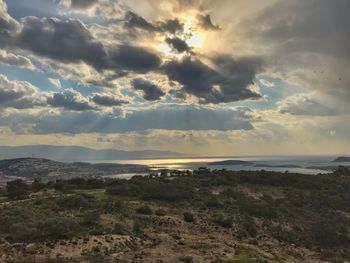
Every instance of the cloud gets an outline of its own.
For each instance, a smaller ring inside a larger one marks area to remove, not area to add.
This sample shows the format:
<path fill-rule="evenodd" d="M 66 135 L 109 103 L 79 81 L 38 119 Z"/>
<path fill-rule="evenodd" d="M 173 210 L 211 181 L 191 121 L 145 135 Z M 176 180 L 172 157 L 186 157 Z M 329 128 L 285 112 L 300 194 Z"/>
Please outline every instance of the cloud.
<path fill-rule="evenodd" d="M 184 27 L 184 24 L 177 19 L 170 19 L 163 21 L 159 21 L 158 23 L 158 27 L 161 31 L 168 32 L 172 34 L 177 34 L 175 33 L 183 31 Z"/>
<path fill-rule="evenodd" d="M 145 72 L 156 69 L 160 65 L 161 61 L 157 55 L 145 48 L 125 44 L 115 45 L 112 47 L 105 47 L 100 41 L 96 40 L 86 27 L 81 21 L 72 19 L 65 21 L 55 18 L 48 18 L 26 17 L 21 21 L 22 26 L 22 30 L 15 34 L 6 36 L 7 39 L 2 42 L 8 47 L 17 47 L 24 50 L 28 50 L 38 55 L 67 63 L 77 63 L 84 62 L 92 66 L 98 70 L 104 70 L 111 69 L 122 72 L 124 70 L 140 72 Z"/>
<path fill-rule="evenodd" d="M 132 81 L 133 88 L 136 90 L 141 90 L 143 93 L 143 97 L 145 100 L 152 101 L 160 100 L 165 94 L 160 87 L 145 79 L 137 78 Z"/>
<path fill-rule="evenodd" d="M 170 19 L 162 21 L 158 21 L 155 23 L 148 22 L 146 19 L 133 12 L 129 11 L 126 14 L 125 21 L 126 19 L 125 25 L 128 29 L 132 29 L 136 28 L 144 30 L 151 32 L 167 32 L 173 34 L 183 30 L 184 26 L 178 19 Z"/>
<path fill-rule="evenodd" d="M 140 132 L 142 131 L 153 130 L 221 130 L 225 131 L 232 130 L 249 130 L 253 128 L 250 122 L 240 110 L 232 110 L 203 108 L 190 106 L 167 105 L 167 106 L 145 109 L 136 110 L 128 113 L 123 118 L 118 114 L 112 114 L 94 111 L 85 111 L 81 112 L 75 111 L 64 111 L 58 114 L 45 113 L 41 116 L 30 120 L 32 127 L 32 132 L 38 134 L 63 133 L 70 133 L 74 134 L 85 133 L 121 133 L 135 131 Z M 12 116 L 2 120 L 3 124 L 10 120 L 16 117 Z M 17 127 L 12 127 L 16 133 L 16 128 L 21 129 Z"/>
<path fill-rule="evenodd" d="M 271 88 L 275 87 L 275 84 L 274 83 L 269 81 L 265 79 L 259 79 L 259 82 L 266 87 Z"/>
<path fill-rule="evenodd" d="M 84 97 L 78 92 L 72 89 L 65 89 L 63 92 L 59 93 L 55 93 L 50 97 L 47 99 L 47 103 L 53 107 L 62 108 L 66 109 L 67 110 L 78 111 L 82 111 L 95 110 L 96 108 L 88 102 L 90 101 Z"/>
<path fill-rule="evenodd" d="M 25 17 L 22 21 L 23 28 L 13 41 L 13 44 L 23 49 L 29 50 L 38 55 L 67 62 L 78 62 L 83 61 L 97 68 L 102 68 L 106 63 L 107 54 L 102 44 L 95 40 L 83 23 L 78 20 L 70 20 L 64 21 L 54 18 L 44 18 L 40 19 L 36 17 Z"/>
<path fill-rule="evenodd" d="M 176 38 L 166 38 L 166 43 L 170 46 L 171 46 L 173 50 L 174 50 L 178 53 L 189 52 L 191 51 L 191 49 L 185 41 L 179 38 L 175 37 Z"/>
<path fill-rule="evenodd" d="M 183 87 L 183 91 L 198 98 L 200 102 L 204 104 L 213 103 L 213 104 L 224 103 L 248 99 L 257 99 L 261 97 L 261 95 L 249 89 L 256 75 L 262 69 L 262 61 L 257 58 L 243 58 L 237 60 L 229 56 L 220 56 L 212 59 L 212 62 L 215 63 L 216 68 L 212 68 L 200 61 L 200 60 L 188 57 L 180 61 L 173 61 L 169 62 L 162 67 L 163 72 L 168 76 L 170 80 L 180 83 Z"/>
<path fill-rule="evenodd" d="M 7 53 L 6 50 L 1 50 L 0 48 L 0 63 L 2 63 L 11 66 L 22 68 L 30 70 L 34 70 L 37 68 L 32 64 L 31 60 L 26 57 L 20 55 L 16 55 L 12 53 Z"/>
<path fill-rule="evenodd" d="M 4 75 L 0 74 L 0 109 L 4 108 L 8 108 L 23 109 L 33 108 L 46 105 L 44 96 L 39 94 L 39 90 L 36 87 L 29 83 L 24 81 L 11 81 Z"/>
<path fill-rule="evenodd" d="M 319 51 L 338 56 L 349 56 L 347 49 L 349 42 L 348 34 L 350 33 L 349 25 L 350 21 L 347 10 L 350 8 L 350 2 L 346 0 L 338 0 L 334 1 L 322 0 L 311 0 L 309 1 L 298 0 L 290 2 L 284 1 L 279 1 L 275 4 L 267 8 L 256 18 L 251 21 L 251 26 L 249 32 L 268 41 L 274 41 L 281 50 L 292 52 L 319 52 Z"/>
<path fill-rule="evenodd" d="M 49 78 L 48 79 L 48 80 L 53 86 L 57 88 L 61 88 L 61 86 L 62 88 L 61 83 L 59 79 Z"/>
<path fill-rule="evenodd" d="M 9 40 L 12 36 L 18 29 L 19 27 L 19 23 L 8 14 L 7 10 L 7 6 L 4 0 L 0 0 L 0 45 L 7 45 Z"/>
<path fill-rule="evenodd" d="M 129 11 L 130 12 L 127 12 L 125 20 L 127 21 L 125 24 L 126 27 L 131 28 L 138 28 L 149 31 L 158 31 L 158 28 L 151 23 L 150 24 L 147 20 L 133 12 Z"/>
<path fill-rule="evenodd" d="M 291 96 L 287 98 L 281 102 L 279 108 L 279 112 L 283 114 L 289 114 L 303 116 L 335 116 L 341 114 L 341 109 L 336 105 L 332 105 L 330 101 L 314 96 L 314 94 L 298 94 L 300 95 Z"/>
<path fill-rule="evenodd" d="M 108 94 L 94 94 L 92 98 L 91 99 L 94 103 L 101 106 L 110 107 L 121 106 L 125 104 L 129 104 L 130 103 L 126 100 L 122 99 L 115 95 L 110 93 L 106 93 Z"/>
<path fill-rule="evenodd" d="M 216 25 L 213 24 L 211 17 L 208 13 L 207 15 L 198 15 L 197 17 L 199 21 L 199 26 L 206 30 L 221 30 L 220 26 Z"/>
<path fill-rule="evenodd" d="M 70 6 L 71 8 L 80 9 L 84 9 L 89 8 L 96 4 L 97 2 L 98 4 L 98 0 L 71 0 Z"/>
<path fill-rule="evenodd" d="M 120 19 L 125 12 L 123 3 L 121 1 L 109 0 L 57 0 L 59 3 L 59 13 L 64 15 L 71 14 L 77 15 L 82 18 L 85 16 L 89 17 L 90 21 L 93 18 L 104 20 L 104 21 Z"/>
<path fill-rule="evenodd" d="M 308 1 L 298 0 L 293 1 L 278 1 L 274 4 L 269 6 L 256 17 L 242 23 L 241 28 L 256 46 L 261 47 L 265 50 L 269 65 L 273 72 L 282 72 L 285 79 L 292 80 L 305 87 L 334 97 L 341 101 L 350 99 L 350 80 L 349 76 L 350 68 L 350 54 L 349 50 L 350 40 L 350 18 L 347 11 L 350 9 L 350 2 L 346 0 L 337 0 L 333 1 L 323 0 L 312 0 Z M 294 74 L 297 70 L 298 74 Z"/>
<path fill-rule="evenodd" d="M 143 72 L 143 73 L 154 70 L 158 69 L 161 63 L 161 59 L 155 54 L 151 52 L 144 48 L 127 45 L 121 45 L 116 48 L 110 51 L 110 60 L 111 65 L 110 68 L 114 67 L 139 72 Z"/>

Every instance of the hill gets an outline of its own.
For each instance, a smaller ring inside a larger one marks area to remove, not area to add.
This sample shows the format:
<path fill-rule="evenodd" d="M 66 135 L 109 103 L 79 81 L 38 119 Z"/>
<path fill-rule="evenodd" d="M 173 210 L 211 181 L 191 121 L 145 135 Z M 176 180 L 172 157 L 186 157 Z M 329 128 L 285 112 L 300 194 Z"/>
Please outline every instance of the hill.
<path fill-rule="evenodd" d="M 12 176 L 21 177 L 29 179 L 37 178 L 39 177 L 43 179 L 66 179 L 78 177 L 95 177 L 107 175 L 112 175 L 121 173 L 138 172 L 148 172 L 148 166 L 139 165 L 117 164 L 101 164 L 79 163 L 65 163 L 39 158 L 17 158 L 15 159 L 0 160 L 0 173 L 4 176 Z"/>
<path fill-rule="evenodd" d="M 140 262 L 149 263 L 160 262 L 247 263 L 312 262 L 316 263 L 329 262 L 347 262 L 350 257 L 350 191 L 350 178 L 336 174 L 310 175 L 261 171 L 241 172 L 236 171 L 200 169 L 193 171 L 183 171 L 170 177 L 160 176 L 135 177 L 130 180 L 90 180 L 82 179 L 64 180 L 42 184 L 35 183 L 28 185 L 15 181 L 6 192 L 0 192 L 0 262 L 24 263 L 28 262 L 69 263 L 106 262 Z"/>
<path fill-rule="evenodd" d="M 242 165 L 246 166 L 253 165 L 254 163 L 246 161 L 236 160 L 224 160 L 226 161 L 212 162 L 207 164 L 210 165 Z"/>
<path fill-rule="evenodd" d="M 0 159 L 26 158 L 29 157 L 44 158 L 57 161 L 68 162 L 82 162 L 106 160 L 119 160 L 136 159 L 153 158 L 176 157 L 186 156 L 184 154 L 170 151 L 155 151 L 151 150 L 141 151 L 122 151 L 111 149 L 94 149 L 77 146 L 64 146 L 42 145 L 28 145 L 26 146 L 18 146 L 14 147 L 4 146 L 0 146 Z"/>
<path fill-rule="evenodd" d="M 350 162 L 350 157 L 339 157 L 334 160 L 332 161 L 335 162 Z"/>

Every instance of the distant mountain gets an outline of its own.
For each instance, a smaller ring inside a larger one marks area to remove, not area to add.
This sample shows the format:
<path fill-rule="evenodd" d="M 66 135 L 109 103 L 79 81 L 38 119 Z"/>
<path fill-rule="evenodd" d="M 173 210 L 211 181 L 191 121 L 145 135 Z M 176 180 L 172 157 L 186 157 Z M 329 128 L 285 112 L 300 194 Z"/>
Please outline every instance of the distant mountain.
<path fill-rule="evenodd" d="M 254 163 L 246 161 L 236 160 L 225 160 L 227 161 L 212 162 L 207 164 L 210 165 L 242 165 L 246 166 L 253 165 Z"/>
<path fill-rule="evenodd" d="M 76 146 L 64 146 L 42 145 L 29 145 L 27 146 L 18 146 L 16 147 L 0 146 L 0 159 L 27 158 L 27 157 L 44 158 L 57 161 L 68 162 L 75 162 L 98 161 L 107 160 L 105 161 L 118 160 L 137 159 L 152 158 L 181 157 L 186 156 L 184 154 L 168 151 L 154 151 L 150 150 L 142 151 L 122 151 L 110 149 L 104 149 L 100 150 Z"/>
<path fill-rule="evenodd" d="M 350 157 L 339 157 L 337 158 L 332 162 L 350 162 Z"/>

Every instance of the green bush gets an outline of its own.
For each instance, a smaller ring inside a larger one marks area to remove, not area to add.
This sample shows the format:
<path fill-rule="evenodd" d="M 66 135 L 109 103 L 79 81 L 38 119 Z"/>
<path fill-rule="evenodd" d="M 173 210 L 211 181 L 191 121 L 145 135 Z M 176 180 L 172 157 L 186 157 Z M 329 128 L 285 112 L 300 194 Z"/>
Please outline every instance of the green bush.
<path fill-rule="evenodd" d="M 159 216 L 165 216 L 166 215 L 166 211 L 163 209 L 157 209 L 155 212 L 156 215 Z"/>
<path fill-rule="evenodd" d="M 99 211 L 93 210 L 95 211 L 87 211 L 83 216 L 83 224 L 87 226 L 91 226 L 98 225 L 100 219 L 100 215 Z"/>
<path fill-rule="evenodd" d="M 141 223 L 137 220 L 136 219 L 133 223 L 133 232 L 137 234 L 143 234 L 143 227 Z"/>
<path fill-rule="evenodd" d="M 74 210 L 85 209 L 90 207 L 91 204 L 92 206 L 92 200 L 87 200 L 87 198 L 82 195 L 68 195 L 70 196 L 65 196 L 60 198 L 56 200 L 56 204 L 65 209 Z"/>
<path fill-rule="evenodd" d="M 233 225 L 233 219 L 229 217 L 225 216 L 221 214 L 219 215 L 214 216 L 213 221 L 216 224 L 222 227 L 227 228 L 231 228 Z"/>
<path fill-rule="evenodd" d="M 223 205 L 218 198 L 214 197 L 211 197 L 205 201 L 205 205 L 208 207 L 215 208 L 221 208 Z"/>
<path fill-rule="evenodd" d="M 187 263 L 193 263 L 193 257 L 189 256 L 183 256 L 178 258 L 180 262 Z"/>
<path fill-rule="evenodd" d="M 114 225 L 113 234 L 120 235 L 126 235 L 127 233 L 127 231 L 125 227 L 123 227 L 125 226 L 119 223 L 117 223 Z"/>
<path fill-rule="evenodd" d="M 153 214 L 153 210 L 148 206 L 147 205 L 139 207 L 136 210 L 137 213 L 140 214 L 147 215 L 151 215 Z"/>
<path fill-rule="evenodd" d="M 189 223 L 193 223 L 195 222 L 195 218 L 193 214 L 190 212 L 186 212 L 183 214 L 184 220 L 184 221 Z"/>
<path fill-rule="evenodd" d="M 7 193 L 9 198 L 12 199 L 25 199 L 28 197 L 29 193 L 29 186 L 25 184 L 22 180 L 18 179 L 18 180 L 11 181 L 7 183 L 6 188 Z"/>

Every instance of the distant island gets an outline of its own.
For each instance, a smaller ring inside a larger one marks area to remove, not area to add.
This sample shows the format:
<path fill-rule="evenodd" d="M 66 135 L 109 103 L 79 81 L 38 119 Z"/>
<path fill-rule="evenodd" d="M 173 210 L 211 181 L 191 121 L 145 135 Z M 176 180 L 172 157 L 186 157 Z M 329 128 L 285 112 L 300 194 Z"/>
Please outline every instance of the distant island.
<path fill-rule="evenodd" d="M 26 146 L 18 146 L 14 147 L 4 146 L 0 146 L 0 159 L 27 158 L 27 157 L 44 158 L 57 161 L 66 162 L 85 162 L 107 160 L 105 161 L 116 160 L 140 159 L 149 158 L 160 158 L 181 157 L 188 156 L 182 153 L 167 151 L 156 151 L 152 150 L 138 151 L 126 151 L 111 149 L 94 149 L 76 146 L 65 146 L 43 145 L 28 145 Z"/>
<path fill-rule="evenodd" d="M 335 162 L 350 162 L 350 157 L 339 157 L 334 160 L 332 161 Z"/>
<path fill-rule="evenodd" d="M 221 161 L 208 163 L 209 166 L 213 166 L 215 165 L 220 166 L 231 165 L 236 166 L 234 165 L 251 166 L 265 168 L 302 168 L 302 167 L 298 165 L 288 164 L 277 165 L 263 164 L 257 164 L 253 162 L 248 161 L 236 160 L 224 160 L 226 161 Z"/>
<path fill-rule="evenodd" d="M 255 164 L 253 162 L 237 160 L 224 160 L 226 161 L 212 162 L 207 164 L 210 165 L 223 165 L 221 166 L 226 165 L 242 165 L 246 166 L 253 165 Z"/>
<path fill-rule="evenodd" d="M 302 166 L 289 164 L 281 165 L 277 165 L 261 164 L 256 164 L 255 167 L 276 168 L 303 168 Z"/>

